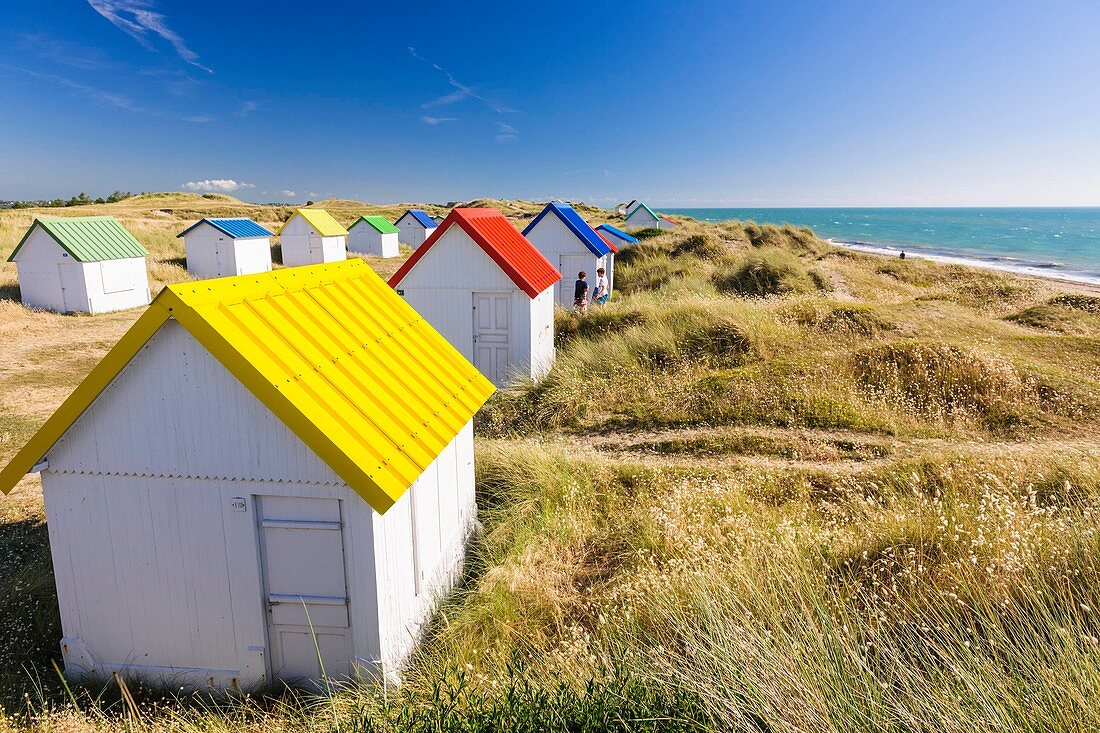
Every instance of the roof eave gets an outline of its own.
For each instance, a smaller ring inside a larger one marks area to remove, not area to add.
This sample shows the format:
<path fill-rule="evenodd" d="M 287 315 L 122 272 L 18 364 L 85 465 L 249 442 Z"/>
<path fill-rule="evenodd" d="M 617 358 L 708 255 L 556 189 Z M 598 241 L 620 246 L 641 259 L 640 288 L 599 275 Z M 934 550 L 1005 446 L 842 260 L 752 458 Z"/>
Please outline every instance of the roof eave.
<path fill-rule="evenodd" d="M 602 240 L 598 246 L 588 240 L 572 221 L 571 222 L 561 209 L 556 205 L 550 202 L 543 210 L 522 232 L 524 236 L 535 227 L 548 211 L 553 211 L 557 217 L 585 246 L 593 255 L 600 257 L 610 253 L 610 250 Z M 606 249 L 608 251 L 600 251 Z M 579 214 L 576 215 L 580 218 Z"/>

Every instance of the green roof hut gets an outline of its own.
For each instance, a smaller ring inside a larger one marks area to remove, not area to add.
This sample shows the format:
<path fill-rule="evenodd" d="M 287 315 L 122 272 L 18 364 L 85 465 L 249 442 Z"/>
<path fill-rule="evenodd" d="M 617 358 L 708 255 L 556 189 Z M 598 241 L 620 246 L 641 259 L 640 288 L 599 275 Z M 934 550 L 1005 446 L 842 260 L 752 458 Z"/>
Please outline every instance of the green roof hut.
<path fill-rule="evenodd" d="M 66 313 L 102 313 L 149 305 L 150 295 L 146 266 L 147 250 L 112 216 L 85 217 L 40 217 L 34 221 L 7 261 L 16 263 L 22 301 L 26 306 Z"/>

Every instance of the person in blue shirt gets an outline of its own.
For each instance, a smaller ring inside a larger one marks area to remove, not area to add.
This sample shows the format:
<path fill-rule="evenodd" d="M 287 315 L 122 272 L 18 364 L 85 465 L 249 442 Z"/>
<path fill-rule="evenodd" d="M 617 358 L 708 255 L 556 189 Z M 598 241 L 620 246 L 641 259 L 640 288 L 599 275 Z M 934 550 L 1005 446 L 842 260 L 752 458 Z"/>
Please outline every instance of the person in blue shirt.
<path fill-rule="evenodd" d="M 589 288 L 586 278 L 586 272 L 582 271 L 578 273 L 578 278 L 575 283 L 574 300 L 574 310 L 578 313 L 586 313 L 587 307 Z"/>

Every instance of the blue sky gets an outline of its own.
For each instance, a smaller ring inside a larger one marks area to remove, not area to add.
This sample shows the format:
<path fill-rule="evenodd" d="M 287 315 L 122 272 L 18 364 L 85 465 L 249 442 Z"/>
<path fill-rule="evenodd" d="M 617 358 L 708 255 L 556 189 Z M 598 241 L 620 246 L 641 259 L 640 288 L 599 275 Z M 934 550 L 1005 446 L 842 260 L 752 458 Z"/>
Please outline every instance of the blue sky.
<path fill-rule="evenodd" d="M 297 201 L 335 196 L 378 202 L 463 200 L 476 197 L 563 198 L 606 204 L 638 197 L 660 206 L 937 205 L 1100 205 L 1100 42 L 1100 4 L 1093 2 L 610 2 L 406 4 L 402 3 L 173 0 L 38 0 L 6 5 L 0 24 L 0 199 L 106 194 L 113 190 L 217 190 L 255 201 Z"/>

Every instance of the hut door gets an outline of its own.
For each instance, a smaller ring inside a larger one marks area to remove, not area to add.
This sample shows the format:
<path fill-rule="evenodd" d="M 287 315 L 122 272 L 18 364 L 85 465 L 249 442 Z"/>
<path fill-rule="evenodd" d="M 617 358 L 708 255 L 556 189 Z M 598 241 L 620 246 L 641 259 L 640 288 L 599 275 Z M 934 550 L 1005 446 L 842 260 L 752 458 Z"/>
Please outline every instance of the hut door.
<path fill-rule="evenodd" d="M 309 262 L 313 264 L 317 264 L 326 262 L 324 247 L 324 237 L 310 234 L 309 239 L 309 245 L 310 249 L 309 256 Z"/>
<path fill-rule="evenodd" d="M 216 272 L 218 276 L 235 275 L 229 263 L 226 262 L 226 243 L 224 238 L 218 237 L 215 241 Z"/>
<path fill-rule="evenodd" d="M 296 497 L 264 496 L 258 498 L 262 566 L 272 673 L 285 680 L 314 680 L 347 677 L 351 672 L 351 646 L 340 500 Z"/>
<path fill-rule="evenodd" d="M 559 301 L 565 308 L 571 308 L 574 302 L 575 283 L 578 278 L 579 272 L 586 271 L 586 280 L 589 284 L 590 292 L 595 280 L 595 272 L 591 270 L 592 258 L 587 255 L 559 255 L 559 270 L 562 274 L 562 278 L 559 284 Z"/>
<path fill-rule="evenodd" d="M 473 336 L 474 366 L 493 383 L 499 386 L 506 384 L 510 376 L 510 307 L 511 297 L 509 293 L 473 293 Z"/>
<path fill-rule="evenodd" d="M 85 305 L 87 290 L 85 286 L 81 265 L 65 263 L 58 266 L 62 292 L 63 312 L 76 312 L 90 309 L 90 305 Z"/>

